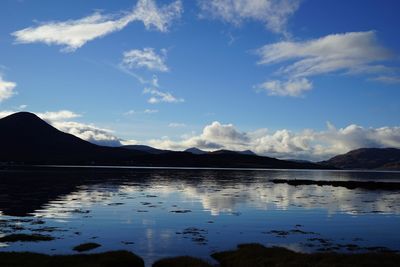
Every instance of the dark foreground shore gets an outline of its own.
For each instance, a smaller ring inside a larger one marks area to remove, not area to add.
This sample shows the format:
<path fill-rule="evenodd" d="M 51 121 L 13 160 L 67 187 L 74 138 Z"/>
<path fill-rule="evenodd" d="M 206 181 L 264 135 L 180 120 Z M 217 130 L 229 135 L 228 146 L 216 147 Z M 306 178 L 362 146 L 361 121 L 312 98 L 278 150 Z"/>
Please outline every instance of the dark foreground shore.
<path fill-rule="evenodd" d="M 276 266 L 284 267 L 291 266 L 305 266 L 309 267 L 316 266 L 321 267 L 338 266 L 378 266 L 382 267 L 391 266 L 400 266 L 400 254 L 388 251 L 357 254 L 319 253 L 307 254 L 295 252 L 284 248 L 276 247 L 265 247 L 259 244 L 246 244 L 238 246 L 236 250 L 215 253 L 210 256 L 219 263 L 213 264 L 203 260 L 185 256 L 172 258 L 162 259 L 154 263 L 152 267 L 209 267 L 213 266 L 228 267 L 253 267 Z M 0 266 L 9 267 L 107 267 L 115 266 L 122 267 L 144 267 L 144 262 L 139 256 L 127 251 L 115 251 L 106 253 L 92 254 L 60 255 L 51 256 L 42 254 L 23 252 L 0 252 Z"/>

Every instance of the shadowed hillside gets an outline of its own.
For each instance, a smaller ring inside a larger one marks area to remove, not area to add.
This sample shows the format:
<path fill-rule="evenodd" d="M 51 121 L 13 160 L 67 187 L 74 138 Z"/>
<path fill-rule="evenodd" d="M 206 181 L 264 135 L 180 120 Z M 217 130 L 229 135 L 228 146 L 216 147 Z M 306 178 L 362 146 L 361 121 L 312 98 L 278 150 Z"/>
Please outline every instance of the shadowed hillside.
<path fill-rule="evenodd" d="M 343 169 L 387 169 L 400 170 L 400 149 L 392 148 L 360 148 L 362 149 L 353 150 L 345 154 L 339 155 L 321 163 Z"/>

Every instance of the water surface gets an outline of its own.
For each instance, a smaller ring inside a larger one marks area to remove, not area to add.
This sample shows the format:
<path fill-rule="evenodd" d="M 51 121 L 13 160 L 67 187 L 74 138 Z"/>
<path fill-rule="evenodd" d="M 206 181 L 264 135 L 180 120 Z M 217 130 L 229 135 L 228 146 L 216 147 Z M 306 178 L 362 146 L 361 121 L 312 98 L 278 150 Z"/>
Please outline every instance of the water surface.
<path fill-rule="evenodd" d="M 86 242 L 95 242 L 103 245 L 92 252 L 124 249 L 129 250 L 144 258 L 148 265 L 160 258 L 181 255 L 191 255 L 208 259 L 210 253 L 234 248 L 237 244 L 256 242 L 266 245 L 278 245 L 305 252 L 329 250 L 348 252 L 362 252 L 382 247 L 400 251 L 400 191 L 368 190 L 316 185 L 298 186 L 271 183 L 271 179 L 296 179 L 378 181 L 400 182 L 400 172 L 364 172 L 285 170 L 226 170 L 154 169 L 74 169 L 41 168 L 34 170 L 0 170 L 0 236 L 12 233 L 34 233 L 47 234 L 57 238 L 53 241 L 32 243 L 28 242 L 0 243 L 0 251 L 31 251 L 52 254 L 71 254 L 73 246 Z"/>

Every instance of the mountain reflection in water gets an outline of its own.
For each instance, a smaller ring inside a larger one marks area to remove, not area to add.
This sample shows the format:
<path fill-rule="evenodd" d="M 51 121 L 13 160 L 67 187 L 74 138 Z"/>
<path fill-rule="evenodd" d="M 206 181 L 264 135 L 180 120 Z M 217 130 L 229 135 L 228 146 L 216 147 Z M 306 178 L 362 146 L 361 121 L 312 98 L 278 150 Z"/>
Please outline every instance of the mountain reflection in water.
<path fill-rule="evenodd" d="M 137 169 L 125 170 L 99 169 L 72 169 L 43 168 L 34 170 L 0 170 L 0 236 L 12 232 L 31 233 L 44 232 L 56 237 L 55 241 L 34 243 L 2 244 L 1 250 L 24 250 L 48 253 L 72 253 L 71 247 L 94 239 L 103 246 L 95 252 L 119 249 L 129 249 L 141 256 L 149 263 L 159 258 L 184 254 L 207 257 L 210 252 L 232 248 L 241 243 L 258 242 L 267 245 L 280 245 L 303 251 L 313 251 L 323 248 L 321 240 L 328 240 L 341 250 L 347 250 L 344 244 L 355 243 L 361 250 L 373 246 L 383 246 L 393 249 L 400 249 L 400 235 L 397 230 L 400 226 L 400 191 L 349 189 L 341 187 L 310 185 L 295 186 L 271 183 L 271 179 L 359 180 L 399 181 L 399 173 L 319 171 L 278 171 L 188 170 Z M 40 224 L 34 224 L 35 220 L 41 220 Z"/>

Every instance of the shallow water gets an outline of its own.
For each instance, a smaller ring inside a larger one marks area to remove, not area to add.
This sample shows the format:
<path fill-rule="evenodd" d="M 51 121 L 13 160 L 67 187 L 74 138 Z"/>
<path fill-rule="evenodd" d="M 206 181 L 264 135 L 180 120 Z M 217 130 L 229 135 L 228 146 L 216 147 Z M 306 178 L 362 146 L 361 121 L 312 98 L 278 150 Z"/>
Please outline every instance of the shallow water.
<path fill-rule="evenodd" d="M 39 233 L 56 237 L 55 241 L 0 243 L 0 251 L 31 251 L 52 254 L 74 253 L 71 247 L 86 242 L 95 242 L 103 245 L 92 252 L 98 252 L 121 249 L 129 250 L 144 258 L 148 266 L 158 258 L 180 255 L 191 255 L 206 258 L 213 252 L 235 248 L 236 244 L 256 242 L 266 245 L 278 245 L 305 252 L 328 250 L 348 252 L 361 252 L 377 249 L 372 247 L 383 247 L 400 251 L 400 191 L 368 190 L 316 185 L 298 186 L 271 183 L 271 179 L 293 179 L 379 181 L 400 182 L 400 173 L 390 172 L 301 171 L 285 170 L 236 170 L 140 169 L 74 169 L 41 168 L 34 170 L 0 170 L 0 237 L 12 233 Z"/>

